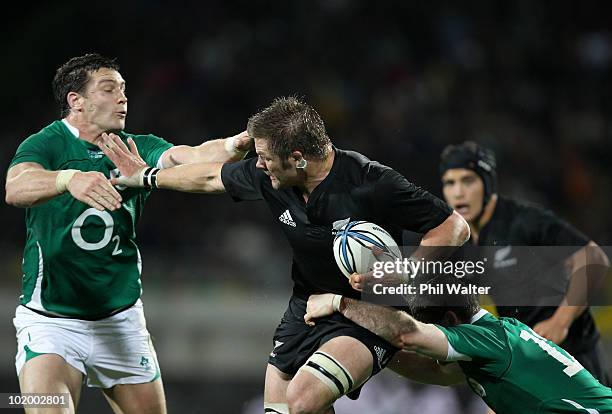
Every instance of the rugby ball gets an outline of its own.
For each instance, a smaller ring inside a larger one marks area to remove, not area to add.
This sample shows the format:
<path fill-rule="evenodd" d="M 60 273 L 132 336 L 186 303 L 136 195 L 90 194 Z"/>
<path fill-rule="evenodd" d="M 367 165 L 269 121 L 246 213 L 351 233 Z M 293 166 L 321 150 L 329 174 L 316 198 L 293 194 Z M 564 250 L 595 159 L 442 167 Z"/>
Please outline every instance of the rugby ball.
<path fill-rule="evenodd" d="M 381 227 L 373 223 L 365 221 L 351 221 L 339 228 L 334 238 L 333 249 L 336 262 L 343 274 L 348 278 L 354 273 L 363 274 L 371 271 L 375 262 L 380 260 L 384 261 L 402 259 L 401 251 L 395 241 L 388 232 Z M 371 249 L 373 245 L 382 251 L 382 258 L 377 259 Z"/>

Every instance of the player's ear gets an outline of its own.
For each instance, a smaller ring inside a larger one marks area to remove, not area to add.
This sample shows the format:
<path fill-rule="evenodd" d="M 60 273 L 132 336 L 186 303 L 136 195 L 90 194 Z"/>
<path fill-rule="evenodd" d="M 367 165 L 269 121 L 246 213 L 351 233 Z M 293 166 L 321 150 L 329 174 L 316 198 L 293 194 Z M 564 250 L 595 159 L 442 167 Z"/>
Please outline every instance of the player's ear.
<path fill-rule="evenodd" d="M 81 94 L 72 91 L 67 94 L 66 99 L 68 104 L 70 108 L 77 111 L 81 111 L 82 110 L 83 102 L 83 97 Z"/>
<path fill-rule="evenodd" d="M 290 157 L 294 160 L 297 169 L 302 169 L 306 168 L 307 164 L 308 164 L 306 159 L 303 156 L 302 152 L 297 150 L 292 152 Z"/>

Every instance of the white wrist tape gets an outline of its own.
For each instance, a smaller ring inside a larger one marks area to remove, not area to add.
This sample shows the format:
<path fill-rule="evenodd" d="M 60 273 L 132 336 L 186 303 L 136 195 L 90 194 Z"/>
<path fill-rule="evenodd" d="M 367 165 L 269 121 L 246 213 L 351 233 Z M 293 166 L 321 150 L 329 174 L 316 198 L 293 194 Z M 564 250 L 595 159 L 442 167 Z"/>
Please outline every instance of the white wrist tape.
<path fill-rule="evenodd" d="M 55 184 L 57 192 L 61 194 L 67 191 L 67 186 L 70 180 L 71 180 L 75 173 L 79 172 L 79 170 L 71 169 L 65 170 L 60 170 L 56 177 Z"/>
<path fill-rule="evenodd" d="M 246 153 L 245 151 L 241 151 L 236 148 L 236 137 L 230 137 L 225 139 L 224 143 L 224 147 L 227 152 L 232 155 L 243 155 L 243 157 Z"/>
<path fill-rule="evenodd" d="M 342 295 L 334 295 L 333 299 L 332 300 L 332 307 L 334 312 L 339 312 L 340 310 L 340 306 L 342 298 Z"/>

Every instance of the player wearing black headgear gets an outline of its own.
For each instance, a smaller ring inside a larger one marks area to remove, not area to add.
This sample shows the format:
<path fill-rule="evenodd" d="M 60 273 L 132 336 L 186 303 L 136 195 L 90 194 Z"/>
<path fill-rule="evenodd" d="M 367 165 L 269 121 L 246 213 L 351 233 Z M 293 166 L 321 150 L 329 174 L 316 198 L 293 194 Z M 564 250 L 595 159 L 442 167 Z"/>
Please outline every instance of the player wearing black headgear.
<path fill-rule="evenodd" d="M 496 169 L 497 165 L 495 155 L 492 150 L 480 146 L 471 140 L 458 145 L 450 145 L 445 148 L 441 156 L 441 160 L 439 168 L 441 177 L 448 169 L 462 168 L 468 169 L 473 171 L 483 180 L 484 188 L 484 203 L 488 202 L 493 194 L 497 194 L 497 176 Z"/>
<path fill-rule="evenodd" d="M 479 246 L 499 246 L 487 271 L 494 273 L 493 280 L 511 287 L 517 271 L 524 268 L 523 259 L 512 250 L 512 246 L 565 246 L 569 255 L 563 263 L 569 275 L 579 274 L 583 263 L 600 265 L 597 271 L 605 272 L 609 267 L 609 259 L 596 243 L 569 224 L 556 216 L 551 212 L 535 205 L 498 196 L 495 155 L 492 151 L 468 140 L 461 144 L 447 146 L 442 153 L 439 171 L 441 176 L 444 197 L 448 204 L 465 218 L 471 229 L 471 244 Z M 515 317 L 531 327 L 540 335 L 560 345 L 574 356 L 604 385 L 610 384 L 598 332 L 588 307 L 582 303 L 578 306 L 565 306 L 569 304 L 576 305 L 567 295 L 558 306 L 497 306 L 500 316 Z M 517 292 L 523 293 L 524 285 L 513 286 Z M 527 276 L 539 280 L 539 273 Z M 560 275 L 558 284 L 566 282 Z"/>

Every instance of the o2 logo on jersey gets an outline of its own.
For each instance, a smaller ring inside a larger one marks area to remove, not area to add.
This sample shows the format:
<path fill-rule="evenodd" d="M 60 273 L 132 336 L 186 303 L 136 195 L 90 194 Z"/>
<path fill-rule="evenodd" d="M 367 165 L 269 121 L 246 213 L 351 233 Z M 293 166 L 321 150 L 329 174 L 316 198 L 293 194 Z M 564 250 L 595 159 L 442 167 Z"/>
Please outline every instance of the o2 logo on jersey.
<path fill-rule="evenodd" d="M 100 211 L 94 208 L 89 208 L 82 213 L 75 221 L 71 230 L 71 235 L 73 240 L 77 246 L 84 250 L 90 251 L 99 250 L 107 246 L 112 241 L 116 243 L 112 255 L 114 256 L 122 253 L 122 249 L 119 248 L 120 242 L 120 236 L 116 235 L 112 237 L 114 226 L 114 221 L 112 216 L 106 211 Z M 86 219 L 90 218 L 96 217 L 104 222 L 104 232 L 102 238 L 96 242 L 91 242 L 87 241 L 83 238 L 82 229 Z"/>
<path fill-rule="evenodd" d="M 467 381 L 474 392 L 482 398 L 486 397 L 486 392 L 483 386 L 473 379 L 468 377 Z"/>

